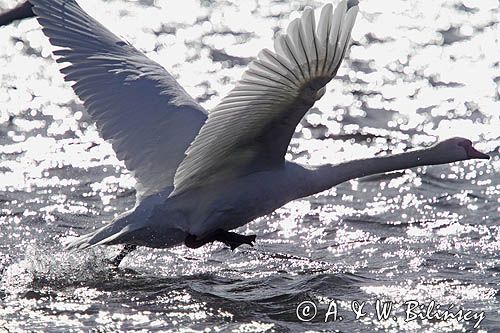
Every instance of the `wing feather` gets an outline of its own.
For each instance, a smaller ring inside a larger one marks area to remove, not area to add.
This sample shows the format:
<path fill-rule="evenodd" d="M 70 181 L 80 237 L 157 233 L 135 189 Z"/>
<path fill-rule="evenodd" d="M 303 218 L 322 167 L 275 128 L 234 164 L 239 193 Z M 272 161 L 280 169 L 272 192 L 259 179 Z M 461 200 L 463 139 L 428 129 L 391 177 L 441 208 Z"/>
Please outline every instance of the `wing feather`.
<path fill-rule="evenodd" d="M 252 62 L 234 89 L 210 113 L 207 121 L 189 148 L 175 175 L 172 196 L 197 187 L 210 182 L 221 182 L 250 173 L 271 169 L 283 165 L 286 152 L 292 136 L 299 121 L 324 91 L 323 87 L 335 76 L 349 44 L 350 36 L 358 9 L 356 0 L 343 0 L 337 7 L 332 16 L 332 5 L 327 5 L 323 8 L 317 27 L 312 9 L 306 9 L 300 19 L 292 20 L 285 35 L 279 33 L 274 41 L 275 52 L 265 49 L 259 53 L 258 58 Z"/>
<path fill-rule="evenodd" d="M 113 34 L 90 16 L 73 0 L 30 0 L 44 32 L 52 44 L 61 48 L 54 52 L 59 63 L 70 63 L 61 70 L 67 81 L 75 81 L 72 87 L 84 104 L 104 139 L 111 141 L 118 158 L 122 160 L 138 181 L 138 196 L 147 196 L 173 185 L 174 172 L 184 157 L 184 152 L 195 137 L 207 118 L 207 112 L 194 101 L 164 68 L 124 41 Z"/>

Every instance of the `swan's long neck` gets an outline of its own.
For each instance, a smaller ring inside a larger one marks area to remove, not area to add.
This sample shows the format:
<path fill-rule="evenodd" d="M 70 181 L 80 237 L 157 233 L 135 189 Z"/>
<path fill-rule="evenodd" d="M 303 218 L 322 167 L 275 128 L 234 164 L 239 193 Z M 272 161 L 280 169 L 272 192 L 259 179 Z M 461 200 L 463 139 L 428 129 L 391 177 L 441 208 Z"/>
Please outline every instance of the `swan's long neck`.
<path fill-rule="evenodd" d="M 313 168 L 309 170 L 308 181 L 305 190 L 306 196 L 321 192 L 349 180 L 370 175 L 398 170 L 405 169 L 418 166 L 440 164 L 450 162 L 443 156 L 436 156 L 428 149 L 424 149 L 398 154 L 355 160 L 335 165 L 328 164 Z"/>

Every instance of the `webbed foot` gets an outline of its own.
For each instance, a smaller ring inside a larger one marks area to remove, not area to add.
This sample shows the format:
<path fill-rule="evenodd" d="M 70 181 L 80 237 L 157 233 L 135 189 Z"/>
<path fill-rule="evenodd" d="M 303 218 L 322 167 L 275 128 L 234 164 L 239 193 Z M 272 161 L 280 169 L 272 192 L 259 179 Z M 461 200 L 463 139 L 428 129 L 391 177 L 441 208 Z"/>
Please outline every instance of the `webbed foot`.
<path fill-rule="evenodd" d="M 219 241 L 230 247 L 232 251 L 241 245 L 246 244 L 253 246 L 256 239 L 256 235 L 251 235 L 247 236 L 219 229 L 211 235 L 202 239 L 197 239 L 196 235 L 188 235 L 185 240 L 184 243 L 187 247 L 192 248 L 197 248 L 209 243 L 216 241 Z"/>
<path fill-rule="evenodd" d="M 216 236 L 216 240 L 221 242 L 228 246 L 233 250 L 234 250 L 238 247 L 244 244 L 247 244 L 253 247 L 254 244 L 256 239 L 256 235 L 248 235 L 250 236 L 242 235 L 237 233 L 226 231 L 220 231 Z"/>

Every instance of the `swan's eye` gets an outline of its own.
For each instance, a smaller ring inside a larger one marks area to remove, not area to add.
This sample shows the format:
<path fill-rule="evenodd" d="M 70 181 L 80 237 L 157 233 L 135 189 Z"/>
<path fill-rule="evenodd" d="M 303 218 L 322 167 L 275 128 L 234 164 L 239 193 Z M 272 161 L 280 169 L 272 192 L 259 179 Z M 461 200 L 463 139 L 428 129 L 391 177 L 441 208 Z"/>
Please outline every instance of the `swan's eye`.
<path fill-rule="evenodd" d="M 470 140 L 466 139 L 464 140 L 459 142 L 458 145 L 467 149 L 467 148 L 472 146 L 472 142 Z"/>

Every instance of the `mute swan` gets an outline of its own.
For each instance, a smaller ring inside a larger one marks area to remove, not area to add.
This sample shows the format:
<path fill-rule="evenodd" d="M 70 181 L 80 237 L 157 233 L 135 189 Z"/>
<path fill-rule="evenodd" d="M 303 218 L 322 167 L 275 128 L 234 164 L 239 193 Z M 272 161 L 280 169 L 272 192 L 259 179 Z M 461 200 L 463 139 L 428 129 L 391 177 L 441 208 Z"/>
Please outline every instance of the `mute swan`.
<path fill-rule="evenodd" d="M 35 16 L 32 10 L 32 6 L 29 1 L 25 1 L 19 5 L 5 12 L 0 14 L 0 26 L 8 25 L 9 24 L 16 20 L 19 20 L 27 18 L 34 17 Z"/>
<path fill-rule="evenodd" d="M 341 1 L 334 11 L 331 4 L 324 5 L 317 24 L 312 9 L 305 9 L 302 17 L 291 22 L 285 34 L 275 37 L 275 52 L 265 49 L 261 51 L 232 91 L 209 113 L 193 100 L 165 69 L 113 34 L 83 11 L 74 0 L 30 0 L 46 35 L 52 44 L 63 48 L 54 52 L 58 61 L 70 64 L 61 70 L 66 80 L 75 81 L 73 88 L 95 121 L 103 139 L 110 140 L 117 155 L 137 179 L 137 205 L 107 225 L 66 245 L 70 249 L 83 249 L 98 245 L 126 244 L 116 263 L 137 246 L 164 248 L 182 244 L 195 248 L 214 241 L 220 241 L 233 248 L 243 244 L 253 244 L 256 236 L 245 236 L 229 231 L 271 212 L 290 201 L 317 193 L 354 178 L 417 166 L 441 164 L 470 159 L 489 159 L 488 155 L 478 152 L 467 139 L 453 138 L 426 149 L 320 167 L 310 167 L 284 160 L 294 129 L 303 116 L 324 93 L 326 84 L 335 76 L 347 49 L 358 9 L 357 1 Z"/>

